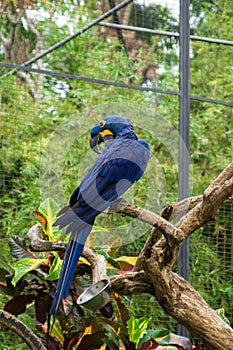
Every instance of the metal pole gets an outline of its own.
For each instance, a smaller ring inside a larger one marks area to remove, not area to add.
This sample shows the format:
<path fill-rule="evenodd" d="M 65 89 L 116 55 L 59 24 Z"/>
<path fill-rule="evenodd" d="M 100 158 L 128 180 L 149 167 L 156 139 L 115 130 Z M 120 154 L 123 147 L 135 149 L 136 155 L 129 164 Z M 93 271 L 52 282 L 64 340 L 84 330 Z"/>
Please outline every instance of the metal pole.
<path fill-rule="evenodd" d="M 128 56 L 128 52 L 124 38 L 122 31 L 122 29 L 120 28 L 120 24 L 118 14 L 119 13 L 115 12 L 113 14 L 113 20 L 115 25 L 119 26 L 119 27 L 116 27 L 118 38 L 119 41 L 122 45 L 125 51 L 127 56 Z M 109 4 L 111 9 L 115 7 L 115 0 L 109 0 Z"/>
<path fill-rule="evenodd" d="M 157 30 L 150 29 L 142 27 L 132 26 L 120 24 L 105 22 L 99 22 L 98 25 L 113 28 L 137 32 L 147 33 L 157 35 L 162 35 L 170 37 L 175 37 L 179 38 L 180 34 L 178 33 L 165 31 Z M 209 43 L 233 46 L 233 41 L 219 39 L 215 38 L 203 37 L 192 35 L 190 35 L 190 40 L 199 41 L 201 41 Z"/>
<path fill-rule="evenodd" d="M 121 9 L 126 6 L 134 0 L 124 0 L 123 2 L 112 8 L 105 13 L 100 16 L 75 32 L 75 33 L 65 38 L 64 39 L 45 50 L 36 56 L 23 63 L 22 66 L 27 66 L 33 63 L 42 58 L 48 54 L 62 46 L 76 37 L 80 35 L 99 23 L 100 22 L 113 14 L 117 11 Z M 3 75 L 4 76 L 8 76 L 8 75 L 13 72 L 11 71 Z"/>
<path fill-rule="evenodd" d="M 190 64 L 189 59 L 190 39 L 189 12 L 190 0 L 180 0 L 180 83 L 179 114 L 179 131 L 180 135 L 179 150 L 179 200 L 189 197 L 189 139 L 190 117 Z M 186 240 L 182 246 L 178 263 L 178 273 L 187 280 L 189 280 L 189 240 Z M 183 336 L 188 336 L 188 332 L 182 325 L 178 325 L 177 333 Z"/>

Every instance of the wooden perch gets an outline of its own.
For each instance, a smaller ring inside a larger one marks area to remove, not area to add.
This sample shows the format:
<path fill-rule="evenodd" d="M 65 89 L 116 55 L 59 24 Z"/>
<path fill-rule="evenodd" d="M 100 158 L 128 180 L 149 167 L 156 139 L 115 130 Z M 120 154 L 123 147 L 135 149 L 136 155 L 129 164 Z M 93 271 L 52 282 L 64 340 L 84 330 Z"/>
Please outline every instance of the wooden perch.
<path fill-rule="evenodd" d="M 146 274 L 149 278 L 154 288 L 154 294 L 160 304 L 168 314 L 175 318 L 180 323 L 184 325 L 191 333 L 200 336 L 207 345 L 209 349 L 216 350 L 228 350 L 233 349 L 233 331 L 204 300 L 194 289 L 188 282 L 171 270 L 178 257 L 181 244 L 193 232 L 216 218 L 219 207 L 224 203 L 232 200 L 233 190 L 233 161 L 213 182 L 205 191 L 203 196 L 199 196 L 192 200 L 185 199 L 176 205 L 176 211 L 180 214 L 184 209 L 188 212 L 174 225 L 168 224 L 166 220 L 155 215 L 150 215 L 148 211 L 137 208 L 132 209 L 130 205 L 126 205 L 123 201 L 119 203 L 119 210 L 122 214 L 131 216 L 137 218 L 150 224 L 154 227 L 149 236 L 142 251 L 139 255 L 134 271 L 136 272 L 143 269 Z M 172 211 L 168 210 L 162 213 L 168 220 L 172 215 Z"/>
<path fill-rule="evenodd" d="M 220 350 L 233 349 L 233 331 L 217 314 L 192 287 L 189 283 L 170 270 L 176 260 L 177 262 L 180 246 L 180 242 L 176 240 L 170 241 L 173 246 L 164 242 L 164 237 L 159 235 L 158 230 L 161 232 L 159 225 L 157 229 L 153 229 L 143 249 L 143 254 L 140 255 L 141 265 L 153 284 L 156 298 L 165 311 L 186 327 L 192 334 L 196 334 L 202 338 L 208 346 L 209 349 L 216 350 Z M 217 212 L 220 206 L 232 196 L 233 192 L 233 161 L 205 191 L 203 197 L 198 200 L 191 210 L 186 213 L 174 226 L 183 232 L 185 239 L 193 232 L 216 218 Z"/>
<path fill-rule="evenodd" d="M 41 231 L 41 227 L 39 224 L 35 224 L 29 229 L 28 233 L 28 237 L 30 242 L 30 246 L 33 251 L 65 251 L 67 247 L 67 243 L 63 242 L 50 242 L 40 239 L 39 235 Z M 91 265 L 93 278 L 93 284 L 102 279 L 106 278 L 107 274 L 106 263 L 104 256 L 97 254 L 90 249 L 85 246 L 82 255 Z"/>
<path fill-rule="evenodd" d="M 111 281 L 112 288 L 120 294 L 130 295 L 134 294 L 149 293 L 155 296 L 162 307 L 165 311 L 188 329 L 191 333 L 199 336 L 207 345 L 209 350 L 233 350 L 233 331 L 204 300 L 187 281 L 171 270 L 177 261 L 182 242 L 191 235 L 194 231 L 212 221 L 216 218 L 219 207 L 224 203 L 232 202 L 233 194 L 233 161 L 212 183 L 205 191 L 202 196 L 192 197 L 167 207 L 160 216 L 150 211 L 130 204 L 123 200 L 116 202 L 111 210 L 147 223 L 152 226 L 151 232 L 139 256 L 133 272 L 112 276 Z M 40 240 L 38 236 L 40 229 L 39 225 L 34 225 L 29 231 L 28 235 L 33 250 L 64 250 L 67 245 L 62 242 L 48 242 Z M 83 252 L 83 256 L 90 262 L 93 270 L 94 281 L 106 277 L 106 262 L 99 256 L 86 247 Z M 173 225 L 169 220 L 180 215 L 185 210 L 186 214 Z"/>

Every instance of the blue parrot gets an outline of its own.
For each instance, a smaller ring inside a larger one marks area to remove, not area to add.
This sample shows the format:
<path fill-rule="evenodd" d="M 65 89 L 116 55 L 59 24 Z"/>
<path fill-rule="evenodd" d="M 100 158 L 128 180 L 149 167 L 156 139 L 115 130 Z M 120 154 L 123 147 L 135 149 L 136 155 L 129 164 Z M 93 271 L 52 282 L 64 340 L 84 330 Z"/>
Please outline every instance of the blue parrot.
<path fill-rule="evenodd" d="M 98 158 L 81 183 L 71 196 L 69 206 L 62 209 L 58 215 L 58 220 L 54 223 L 61 228 L 67 227 L 66 232 L 71 234 L 64 259 L 54 299 L 51 308 L 50 313 L 55 321 L 62 299 L 66 297 L 73 279 L 77 263 L 82 253 L 87 238 L 92 229 L 95 218 L 121 196 L 134 182 L 139 180 L 145 171 L 150 155 L 149 145 L 143 140 L 139 141 L 129 120 L 121 116 L 110 116 L 105 118 L 93 127 L 90 133 L 90 145 L 93 150 L 100 154 Z M 102 153 L 99 146 L 102 142 L 106 145 Z"/>

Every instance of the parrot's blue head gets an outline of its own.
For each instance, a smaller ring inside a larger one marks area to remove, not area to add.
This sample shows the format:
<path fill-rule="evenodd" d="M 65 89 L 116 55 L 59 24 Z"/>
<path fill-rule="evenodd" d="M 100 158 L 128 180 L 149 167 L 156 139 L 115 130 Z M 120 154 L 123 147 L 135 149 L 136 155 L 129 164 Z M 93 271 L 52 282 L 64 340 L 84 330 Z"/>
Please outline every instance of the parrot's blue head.
<path fill-rule="evenodd" d="M 128 119 L 124 118 L 125 117 L 114 115 L 116 116 L 110 116 L 105 118 L 100 121 L 91 129 L 90 136 L 90 145 L 93 150 L 98 153 L 102 153 L 101 152 L 99 148 L 99 144 L 103 142 L 108 143 L 118 136 L 120 135 L 118 134 L 124 133 L 124 130 L 127 130 L 127 132 L 131 131 L 134 135 L 133 128 L 131 124 Z"/>

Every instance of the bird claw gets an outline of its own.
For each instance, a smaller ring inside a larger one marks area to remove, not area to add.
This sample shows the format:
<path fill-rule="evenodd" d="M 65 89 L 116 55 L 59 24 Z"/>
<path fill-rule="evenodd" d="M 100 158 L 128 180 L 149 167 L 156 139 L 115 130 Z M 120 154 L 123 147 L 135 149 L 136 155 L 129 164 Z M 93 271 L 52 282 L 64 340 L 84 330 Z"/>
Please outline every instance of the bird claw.
<path fill-rule="evenodd" d="M 127 201 L 123 198 L 120 198 L 118 199 L 112 203 L 108 209 L 107 210 L 107 214 L 110 214 L 120 212 L 120 206 L 122 202 L 126 202 Z"/>

